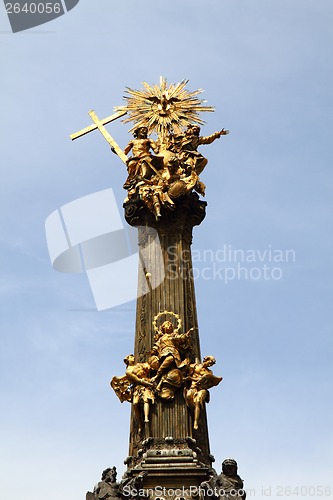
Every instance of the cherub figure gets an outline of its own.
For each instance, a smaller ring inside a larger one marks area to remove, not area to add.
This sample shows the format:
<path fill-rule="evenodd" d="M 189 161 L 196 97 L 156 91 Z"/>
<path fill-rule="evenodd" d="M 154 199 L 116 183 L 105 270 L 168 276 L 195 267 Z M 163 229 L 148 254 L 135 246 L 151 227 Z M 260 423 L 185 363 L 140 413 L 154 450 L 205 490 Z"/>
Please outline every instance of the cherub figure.
<path fill-rule="evenodd" d="M 148 179 L 143 180 L 137 183 L 137 191 L 140 197 L 144 202 L 148 208 L 154 215 L 157 222 L 161 217 L 161 206 L 166 206 L 169 210 L 173 210 L 175 205 L 173 201 L 168 194 L 168 186 L 169 186 L 167 178 L 163 174 L 162 170 L 155 175 Z"/>
<path fill-rule="evenodd" d="M 147 363 L 135 363 L 133 353 L 124 358 L 124 362 L 126 365 L 126 374 L 121 377 L 113 377 L 110 384 L 116 393 L 121 402 L 126 401 L 131 401 L 133 405 L 133 409 L 138 423 L 138 433 L 142 432 L 143 427 L 143 423 L 148 423 L 149 419 L 150 407 L 155 403 L 154 385 L 150 378 L 151 366 Z"/>
<path fill-rule="evenodd" d="M 208 389 L 217 385 L 221 382 L 222 377 L 215 377 L 209 367 L 215 364 L 217 360 L 212 356 L 206 356 L 201 364 L 198 360 L 189 366 L 189 371 L 186 380 L 188 387 L 184 387 L 184 396 L 186 404 L 194 411 L 194 422 L 193 427 L 196 431 L 199 425 L 199 421 L 201 410 L 205 402 L 209 402 L 210 397 Z"/>

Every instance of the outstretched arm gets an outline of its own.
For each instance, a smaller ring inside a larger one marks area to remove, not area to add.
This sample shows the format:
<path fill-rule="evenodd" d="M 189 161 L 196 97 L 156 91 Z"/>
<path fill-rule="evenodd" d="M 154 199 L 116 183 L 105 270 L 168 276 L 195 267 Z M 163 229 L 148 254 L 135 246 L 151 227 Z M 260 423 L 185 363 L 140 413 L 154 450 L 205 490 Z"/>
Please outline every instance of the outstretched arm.
<path fill-rule="evenodd" d="M 226 135 L 229 134 L 229 130 L 222 129 L 222 130 L 208 136 L 200 136 L 199 139 L 199 144 L 209 144 L 213 142 L 217 139 L 221 137 L 222 135 Z"/>
<path fill-rule="evenodd" d="M 192 327 L 183 335 L 190 336 L 192 332 L 196 329 L 196 327 Z"/>

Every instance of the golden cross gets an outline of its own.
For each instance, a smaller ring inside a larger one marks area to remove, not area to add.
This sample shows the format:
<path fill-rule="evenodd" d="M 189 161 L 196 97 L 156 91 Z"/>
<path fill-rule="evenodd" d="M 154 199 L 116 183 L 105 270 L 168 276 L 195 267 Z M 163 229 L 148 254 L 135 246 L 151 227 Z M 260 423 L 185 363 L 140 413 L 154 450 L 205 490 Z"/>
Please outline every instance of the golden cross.
<path fill-rule="evenodd" d="M 74 140 L 94 130 L 99 129 L 102 134 L 107 141 L 116 153 L 126 165 L 128 158 L 123 151 L 112 137 L 108 132 L 104 126 L 108 123 L 117 119 L 126 114 L 126 111 L 118 112 L 104 119 L 100 120 L 93 110 L 88 113 L 92 119 L 95 125 L 91 125 L 85 128 L 80 131 L 70 135 L 71 140 Z"/>

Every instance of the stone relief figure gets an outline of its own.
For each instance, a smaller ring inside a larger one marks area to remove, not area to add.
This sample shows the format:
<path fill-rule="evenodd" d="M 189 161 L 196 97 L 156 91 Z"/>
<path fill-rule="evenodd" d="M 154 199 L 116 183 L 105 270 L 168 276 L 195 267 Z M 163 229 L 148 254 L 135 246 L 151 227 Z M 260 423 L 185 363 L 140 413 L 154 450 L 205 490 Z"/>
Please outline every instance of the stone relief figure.
<path fill-rule="evenodd" d="M 140 433 L 143 428 L 143 424 L 149 422 L 149 414 L 151 405 L 155 403 L 154 385 L 150 377 L 151 373 L 151 366 L 147 363 L 135 363 L 133 354 L 130 354 L 123 360 L 126 365 L 126 374 L 121 377 L 113 377 L 111 381 L 111 386 L 115 391 L 121 402 L 126 401 L 131 401 L 133 405 L 133 409 L 138 423 L 138 432 Z"/>
<path fill-rule="evenodd" d="M 217 475 L 215 470 L 211 468 L 210 475 L 208 480 L 200 484 L 199 493 L 197 496 L 200 500 L 211 498 L 214 500 L 233 500 L 231 499 L 245 500 L 246 496 L 246 492 L 243 488 L 243 481 L 237 473 L 238 468 L 237 463 L 234 459 L 228 457 L 222 464 L 222 474 Z"/>
<path fill-rule="evenodd" d="M 111 467 L 113 468 L 108 468 L 104 470 L 102 474 L 101 481 L 97 484 L 92 492 L 87 492 L 86 496 L 86 500 L 96 500 L 117 499 L 118 497 L 119 485 L 116 481 L 117 474 L 116 467 Z"/>
<path fill-rule="evenodd" d="M 246 492 L 243 488 L 243 481 L 238 474 L 238 467 L 237 463 L 234 459 L 228 458 L 223 461 L 222 466 L 222 473 L 217 477 L 216 482 L 217 490 L 220 491 L 220 500 L 229 500 L 237 498 L 245 500 L 246 496 Z"/>
<path fill-rule="evenodd" d="M 217 500 L 218 496 L 217 495 L 217 487 L 216 480 L 218 476 L 217 475 L 216 471 L 212 468 L 209 472 L 209 476 L 208 480 L 205 481 L 200 484 L 199 490 L 197 495 L 195 495 L 196 499 L 204 500 L 208 498 L 209 497 L 213 499 L 213 500 Z"/>
<path fill-rule="evenodd" d="M 210 398 L 209 391 L 208 389 L 218 385 L 221 381 L 222 377 L 215 377 L 209 367 L 214 365 L 217 362 L 213 356 L 206 356 L 201 364 L 198 360 L 194 364 L 190 364 L 188 374 L 186 378 L 186 385 L 184 389 L 184 395 L 185 401 L 188 406 L 194 413 L 194 419 L 193 428 L 196 430 L 199 426 L 199 422 L 200 414 L 205 402 L 208 403 Z"/>
<path fill-rule="evenodd" d="M 150 366 L 157 371 L 156 375 L 152 378 L 152 382 L 157 383 L 156 390 L 161 398 L 168 399 L 174 398 L 174 388 L 181 387 L 183 380 L 183 376 L 182 372 L 186 369 L 189 364 L 189 359 L 185 357 L 183 353 L 190 350 L 190 335 L 193 328 L 187 332 L 182 334 L 176 333 L 172 324 L 170 321 L 164 321 L 155 337 L 156 341 L 151 351 L 151 356 L 149 359 Z"/>

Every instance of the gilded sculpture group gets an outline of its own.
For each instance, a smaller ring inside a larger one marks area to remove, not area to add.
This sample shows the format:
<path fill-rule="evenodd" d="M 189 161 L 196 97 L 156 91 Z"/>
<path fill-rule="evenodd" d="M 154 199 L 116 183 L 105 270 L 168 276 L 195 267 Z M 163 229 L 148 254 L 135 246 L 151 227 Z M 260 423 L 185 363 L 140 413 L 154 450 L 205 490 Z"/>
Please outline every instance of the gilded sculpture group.
<path fill-rule="evenodd" d="M 200 125 L 204 123 L 199 116 L 200 112 L 214 111 L 213 107 L 204 105 L 204 101 L 197 97 L 203 90 L 190 91 L 186 90 L 187 79 L 175 84 L 168 85 L 167 80 L 161 76 L 160 84 L 151 86 L 145 82 L 143 90 L 127 89 L 126 105 L 115 107 L 116 114 L 100 120 L 94 111 L 88 112 L 94 123 L 69 137 L 74 140 L 98 128 L 113 150 L 127 166 L 128 174 L 124 187 L 128 192 L 127 201 L 140 199 L 158 221 L 162 216 L 163 209 L 170 212 L 175 208 L 178 198 L 184 196 L 194 190 L 204 196 L 205 188 L 199 177 L 209 161 L 197 150 L 200 145 L 209 144 L 230 131 L 223 129 L 208 136 L 200 136 Z M 135 123 L 131 130 L 134 136 L 123 151 L 103 126 L 125 115 L 124 123 Z M 157 141 L 147 136 L 156 133 Z M 132 157 L 126 156 L 131 152 Z"/>
<path fill-rule="evenodd" d="M 202 363 L 197 360 L 192 364 L 188 356 L 191 349 L 190 342 L 191 329 L 185 333 L 178 333 L 178 328 L 174 328 L 173 324 L 169 321 L 164 321 L 155 335 L 155 342 L 146 362 L 135 362 L 134 355 L 128 355 L 124 360 L 126 367 L 126 375 L 119 377 L 112 377 L 111 385 L 121 402 L 126 401 L 132 402 L 134 411 L 138 424 L 138 433 L 142 431 L 144 423 L 148 423 L 149 419 L 151 406 L 155 403 L 155 398 L 158 397 L 165 401 L 171 401 L 175 396 L 175 391 L 183 388 L 184 400 L 193 413 L 193 428 L 198 429 L 201 410 L 205 402 L 209 402 L 209 389 L 219 384 L 223 378 L 214 376 L 210 368 L 215 362 L 215 357 L 206 355 Z"/>
<path fill-rule="evenodd" d="M 211 143 L 222 136 L 228 134 L 228 130 L 222 130 L 206 137 L 200 135 L 200 126 L 190 124 L 183 133 L 164 133 L 156 142 L 148 137 L 148 128 L 143 126 L 135 129 L 133 133 L 134 137 L 128 144 L 123 152 L 127 155 L 131 151 L 133 155 L 127 159 L 128 176 L 123 188 L 128 189 L 128 200 L 139 197 L 154 215 L 157 221 L 161 216 L 161 206 L 172 211 L 175 207 L 175 200 L 194 190 L 203 196 L 205 192 L 205 186 L 199 176 L 209 161 L 197 150 L 199 145 Z"/>

